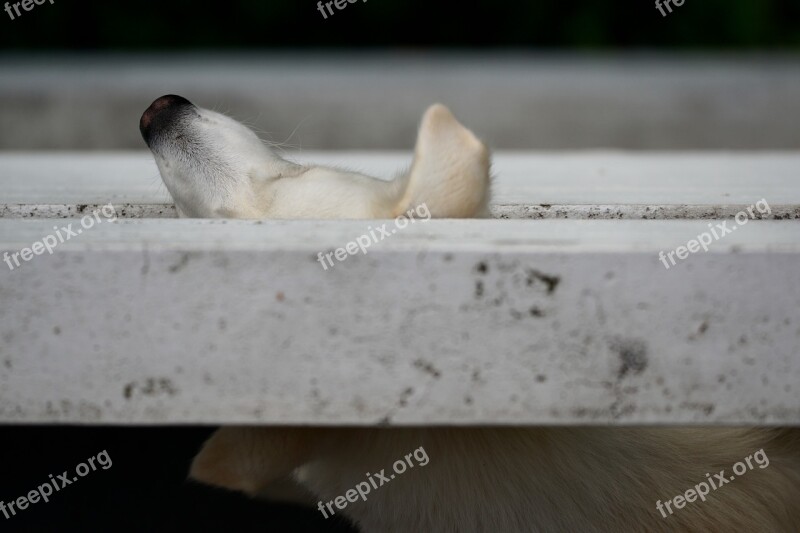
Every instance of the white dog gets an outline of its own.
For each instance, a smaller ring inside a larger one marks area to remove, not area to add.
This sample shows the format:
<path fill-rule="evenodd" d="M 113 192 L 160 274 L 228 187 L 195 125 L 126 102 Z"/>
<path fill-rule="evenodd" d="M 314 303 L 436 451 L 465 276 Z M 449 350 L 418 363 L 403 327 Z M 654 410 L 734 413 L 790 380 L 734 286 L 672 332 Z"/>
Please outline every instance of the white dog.
<path fill-rule="evenodd" d="M 693 531 L 800 532 L 800 430 L 640 428 L 405 428 L 401 429 L 261 428 L 230 427 L 219 430 L 195 457 L 190 476 L 199 481 L 255 495 L 272 491 L 289 477 L 308 491 L 308 501 L 323 512 L 346 515 L 365 532 L 562 532 Z M 489 156 L 486 147 L 441 105 L 431 107 L 423 116 L 411 171 L 390 182 L 336 169 L 300 166 L 277 157 L 252 131 L 228 117 L 196 107 L 180 96 L 166 96 L 156 100 L 143 115 L 140 126 L 181 216 L 253 218 L 391 218 L 425 202 L 435 217 L 473 217 L 486 215 L 489 195 Z M 427 460 L 383 486 L 370 473 L 382 472 L 422 449 Z M 370 494 L 356 498 L 354 488 L 366 485 Z M 733 477 L 738 465 L 747 465 L 747 473 Z"/>
<path fill-rule="evenodd" d="M 282 159 L 245 126 L 224 115 L 195 106 L 180 96 L 169 95 L 157 99 L 144 113 L 139 124 L 142 135 L 153 153 L 166 186 L 175 201 L 180 216 L 203 218 L 352 218 L 394 218 L 423 203 L 427 204 L 434 218 L 468 218 L 486 214 L 489 194 L 489 151 L 471 132 L 458 123 L 445 106 L 433 105 L 424 115 L 411 171 L 389 182 L 342 170 L 323 167 L 304 167 Z"/>

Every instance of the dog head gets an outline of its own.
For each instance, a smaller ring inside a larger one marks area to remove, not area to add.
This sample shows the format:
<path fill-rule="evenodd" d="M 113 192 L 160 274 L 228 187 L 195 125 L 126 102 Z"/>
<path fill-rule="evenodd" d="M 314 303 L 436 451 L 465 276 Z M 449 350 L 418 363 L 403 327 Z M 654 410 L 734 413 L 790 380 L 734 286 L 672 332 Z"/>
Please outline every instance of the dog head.
<path fill-rule="evenodd" d="M 281 157 L 249 128 L 227 116 L 196 106 L 181 96 L 167 95 L 155 100 L 140 118 L 140 131 L 154 157 L 164 182 L 175 202 L 179 215 L 194 218 L 302 218 L 315 219 L 338 218 L 392 218 L 424 203 L 436 218 L 468 218 L 486 215 L 489 195 L 489 153 L 485 146 L 442 105 L 431 106 L 423 117 L 411 170 L 391 182 L 340 169 L 296 164 Z"/>
<path fill-rule="evenodd" d="M 141 134 L 152 152 L 164 182 L 181 215 L 194 218 L 208 218 L 239 214 L 245 216 L 257 213 L 255 184 L 272 176 L 280 176 L 292 166 L 283 163 L 249 128 L 225 115 L 195 106 L 184 97 L 168 95 L 155 100 L 142 116 L 140 122 Z"/>

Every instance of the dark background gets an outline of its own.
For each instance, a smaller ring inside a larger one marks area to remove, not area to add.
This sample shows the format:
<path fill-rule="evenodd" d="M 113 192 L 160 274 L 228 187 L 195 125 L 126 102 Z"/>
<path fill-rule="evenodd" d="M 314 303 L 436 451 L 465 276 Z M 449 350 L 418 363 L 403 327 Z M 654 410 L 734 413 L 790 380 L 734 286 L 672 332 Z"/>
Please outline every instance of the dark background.
<path fill-rule="evenodd" d="M 130 2 L 55 0 L 36 7 L 13 21 L 0 11 L 0 48 L 20 50 L 37 49 L 149 51 L 160 50 L 253 48 L 474 47 L 520 47 L 584 49 L 643 48 L 696 49 L 797 49 L 800 45 L 800 3 L 793 0 L 688 0 L 670 16 L 663 18 L 652 0 L 620 1 L 575 0 L 566 2 L 560 0 L 471 2 L 404 0 L 360 0 L 325 20 L 317 10 L 316 0 L 245 0 L 206 2 L 191 0 L 167 0 L 160 2 Z"/>
<path fill-rule="evenodd" d="M 276 505 L 250 499 L 237 494 L 202 486 L 186 479 L 191 459 L 214 428 L 108 428 L 30 427 L 0 426 L 0 500 L 7 503 L 27 494 L 66 470 L 73 477 L 77 465 L 106 450 L 113 464 L 106 471 L 100 467 L 50 496 L 49 502 L 38 501 L 8 519 L 0 512 L 0 532 L 54 533 L 59 532 L 186 532 L 265 533 L 317 532 L 346 533 L 353 531 L 347 523 L 335 517 L 325 520 L 319 512 L 294 506 Z"/>

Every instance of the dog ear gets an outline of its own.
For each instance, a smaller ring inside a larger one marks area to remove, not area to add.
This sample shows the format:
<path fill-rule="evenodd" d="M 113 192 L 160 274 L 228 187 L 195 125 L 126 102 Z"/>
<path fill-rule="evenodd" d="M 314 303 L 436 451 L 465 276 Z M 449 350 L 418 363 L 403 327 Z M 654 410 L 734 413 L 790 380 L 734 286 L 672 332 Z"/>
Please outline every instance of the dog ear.
<path fill-rule="evenodd" d="M 189 477 L 202 483 L 232 490 L 241 491 L 253 496 L 272 483 L 289 475 L 293 470 L 307 462 L 312 453 L 313 431 L 308 429 L 288 428 L 228 427 L 216 431 L 203 446 L 191 465 Z"/>
<path fill-rule="evenodd" d="M 399 216 L 425 203 L 434 218 L 467 218 L 488 216 L 488 205 L 490 189 L 490 154 L 485 145 L 469 130 L 459 123 L 447 107 L 438 103 L 432 106 L 424 113 L 418 135 L 413 165 L 406 179 L 406 187 L 402 200 L 398 203 L 395 216 Z"/>

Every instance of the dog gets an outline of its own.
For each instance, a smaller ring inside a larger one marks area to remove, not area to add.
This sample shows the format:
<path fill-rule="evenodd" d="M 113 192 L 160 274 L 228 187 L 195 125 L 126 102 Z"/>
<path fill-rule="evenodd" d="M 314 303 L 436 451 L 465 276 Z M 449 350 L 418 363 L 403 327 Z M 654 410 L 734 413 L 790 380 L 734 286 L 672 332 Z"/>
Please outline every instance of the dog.
<path fill-rule="evenodd" d="M 154 101 L 141 117 L 139 130 L 152 152 L 164 182 L 175 203 L 179 216 L 196 218 L 293 219 L 361 219 L 394 218 L 425 202 L 435 218 L 474 218 L 488 215 L 490 155 L 484 144 L 458 122 L 444 105 L 433 105 L 424 114 L 411 170 L 389 182 L 346 170 L 315 166 L 302 166 L 285 160 L 246 126 L 222 114 L 196 107 L 183 97 L 168 94 Z"/>
<path fill-rule="evenodd" d="M 642 531 L 665 532 L 749 531 L 800 532 L 800 430 L 744 428 L 442 428 L 352 428 L 226 427 L 218 430 L 204 445 L 191 465 L 190 477 L 203 483 L 250 494 L 304 502 L 317 507 L 324 515 L 341 513 L 365 532 L 597 532 Z M 411 168 L 389 182 L 340 169 L 303 166 L 284 160 L 245 126 L 226 116 L 194 106 L 186 98 L 170 95 L 157 99 L 143 114 L 139 127 L 182 217 L 359 219 L 394 217 L 423 202 L 437 218 L 486 217 L 490 193 L 490 156 L 487 147 L 442 105 L 434 105 L 423 114 Z M 405 457 L 409 464 L 383 487 L 387 468 Z M 426 464 L 410 462 L 421 449 L 425 454 Z M 371 473 L 380 471 L 380 486 Z"/>

